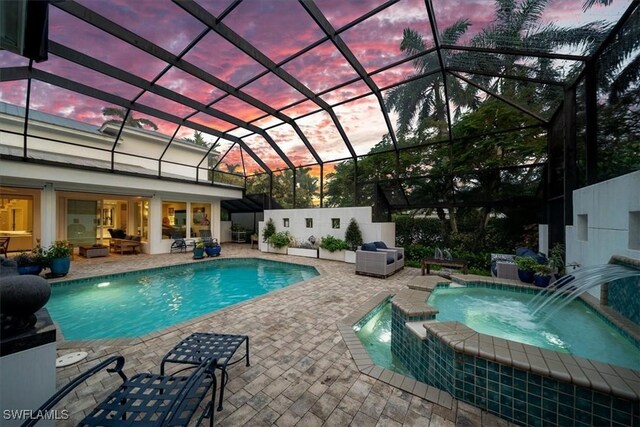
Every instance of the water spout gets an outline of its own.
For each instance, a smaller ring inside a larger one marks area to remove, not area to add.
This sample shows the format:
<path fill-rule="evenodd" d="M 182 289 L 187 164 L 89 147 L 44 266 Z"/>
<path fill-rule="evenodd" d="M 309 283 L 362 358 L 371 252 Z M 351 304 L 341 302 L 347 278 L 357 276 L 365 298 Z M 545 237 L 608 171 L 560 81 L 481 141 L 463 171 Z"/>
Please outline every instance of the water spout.
<path fill-rule="evenodd" d="M 548 318 L 585 292 L 597 286 L 614 281 L 631 277 L 640 277 L 640 270 L 625 265 L 611 264 L 606 264 L 602 265 L 589 266 L 573 272 L 569 275 L 562 278 L 544 291 L 540 292 L 532 301 L 533 311 L 533 315 L 540 314 L 544 311 L 543 321 Z"/>

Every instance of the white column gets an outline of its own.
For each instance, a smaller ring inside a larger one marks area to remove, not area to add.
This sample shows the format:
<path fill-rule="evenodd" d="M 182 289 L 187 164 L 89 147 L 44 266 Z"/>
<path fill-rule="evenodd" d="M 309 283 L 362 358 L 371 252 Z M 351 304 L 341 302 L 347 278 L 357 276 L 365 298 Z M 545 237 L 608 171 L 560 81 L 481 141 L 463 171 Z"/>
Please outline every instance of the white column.
<path fill-rule="evenodd" d="M 40 232 L 41 246 L 46 248 L 47 247 L 56 240 L 56 226 L 57 222 L 56 195 L 54 187 L 52 183 L 47 183 L 43 186 L 40 207 L 41 233 Z"/>
<path fill-rule="evenodd" d="M 211 219 L 210 219 L 212 230 L 212 236 L 218 239 L 219 243 L 223 241 L 223 237 L 221 234 L 221 226 L 220 222 L 221 214 L 221 204 L 219 198 L 211 203 Z"/>
<path fill-rule="evenodd" d="M 148 237 L 149 253 L 154 254 L 167 252 L 164 248 L 162 237 L 162 200 L 160 196 L 154 195 L 149 202 L 149 230 Z"/>
<path fill-rule="evenodd" d="M 539 243 L 538 252 L 543 253 L 548 256 L 549 254 L 549 249 L 548 228 L 549 228 L 548 224 L 539 224 Z"/>

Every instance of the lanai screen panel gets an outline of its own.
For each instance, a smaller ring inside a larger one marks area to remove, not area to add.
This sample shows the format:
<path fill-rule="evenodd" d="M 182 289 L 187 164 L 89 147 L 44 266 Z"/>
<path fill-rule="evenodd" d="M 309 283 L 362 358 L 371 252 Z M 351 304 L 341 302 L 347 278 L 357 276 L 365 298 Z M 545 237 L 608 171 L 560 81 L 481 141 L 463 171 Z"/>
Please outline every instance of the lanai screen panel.
<path fill-rule="evenodd" d="M 372 92 L 368 85 L 361 80 L 358 80 L 354 82 L 340 87 L 336 89 L 324 92 L 321 96 L 322 99 L 326 101 L 329 105 L 333 106 L 337 104 L 346 102 L 355 98 L 370 94 Z"/>
<path fill-rule="evenodd" d="M 389 131 L 380 108 L 380 104 L 375 96 L 371 95 L 339 106 L 334 108 L 336 115 L 342 124 L 349 139 L 357 155 L 361 155 L 369 153 L 372 148 L 382 146 L 389 150 L 394 149 L 390 142 Z"/>
<path fill-rule="evenodd" d="M 422 45 L 409 54 L 415 54 L 434 47 L 433 37 L 428 24 L 429 22 L 424 0 L 404 0 L 388 7 L 380 12 L 340 34 L 340 36 L 346 43 L 367 72 L 372 72 L 381 68 L 400 61 L 409 55 L 400 48 L 403 40 L 403 32 L 407 29 L 411 29 L 424 35 Z"/>
<path fill-rule="evenodd" d="M 27 80 L 16 80 L 14 81 L 0 82 L 0 153 L 18 156 L 22 156 L 24 145 L 24 122 L 26 113 L 27 89 Z M 0 52 L 1 57 L 8 57 Z"/>
<path fill-rule="evenodd" d="M 168 64 L 141 50 L 79 19 L 57 8 L 53 2 L 49 8 L 49 39 L 119 68 L 147 80 L 151 80 L 159 74 Z"/>
<path fill-rule="evenodd" d="M 253 135 L 243 138 L 243 140 L 248 147 L 272 170 L 285 169 L 287 165 L 284 160 L 267 141 L 263 136 L 257 135 Z"/>
<path fill-rule="evenodd" d="M 296 120 L 303 133 L 305 134 L 316 151 L 323 161 L 331 161 L 351 157 L 345 142 L 336 127 L 329 114 L 323 111 L 319 112 Z"/>
<path fill-rule="evenodd" d="M 127 171 L 130 165 L 137 165 L 136 171 L 145 174 L 159 176 L 160 161 L 179 125 L 132 109 L 129 119 L 132 122 L 123 128 L 122 134 L 114 149 L 114 169 Z M 112 132 L 118 132 L 120 127 L 117 123 L 108 128 Z"/>
<path fill-rule="evenodd" d="M 196 36 L 206 28 L 199 21 L 172 2 L 161 2 L 149 0 L 136 1 L 118 0 L 105 1 L 101 0 L 77 0 L 80 4 L 104 16 L 110 20 L 167 50 L 174 54 L 180 54 Z M 167 31 L 168 27 L 172 30 Z"/>
<path fill-rule="evenodd" d="M 171 67 L 156 83 L 156 84 L 170 90 L 207 105 L 225 95 L 224 91 L 176 67 Z"/>
<path fill-rule="evenodd" d="M 269 73 L 244 87 L 242 90 L 249 95 L 263 102 L 274 109 L 280 109 L 288 106 L 297 101 L 303 100 L 305 97 L 299 92 L 274 74 Z"/>
<path fill-rule="evenodd" d="M 211 107 L 223 112 L 234 116 L 246 122 L 250 122 L 265 115 L 265 112 L 233 96 L 228 95 L 213 104 Z"/>
<path fill-rule="evenodd" d="M 293 128 L 287 124 L 282 124 L 267 131 L 268 134 L 275 140 L 282 151 L 289 154 L 288 157 L 295 166 L 308 165 L 316 163 L 315 159 Z"/>
<path fill-rule="evenodd" d="M 184 57 L 185 60 L 235 87 L 243 83 L 264 71 L 263 67 L 240 50 L 215 32 L 209 31 Z"/>
<path fill-rule="evenodd" d="M 115 134 L 111 135 L 100 130 L 102 124 L 109 118 L 103 114 L 105 108 L 125 114 L 123 109 L 96 99 L 46 83 L 33 80 L 31 86 L 31 94 L 29 103 L 30 113 L 27 130 L 28 157 L 40 159 L 45 159 L 79 165 L 92 165 L 99 168 L 106 169 L 110 168 L 111 151 L 115 141 Z M 51 128 L 57 129 L 63 136 L 52 134 Z"/>
<path fill-rule="evenodd" d="M 278 1 L 246 0 L 239 4 L 222 22 L 228 26 L 274 62 L 279 63 L 314 42 L 324 37 L 324 33 L 318 28 L 310 17 L 298 2 Z"/>

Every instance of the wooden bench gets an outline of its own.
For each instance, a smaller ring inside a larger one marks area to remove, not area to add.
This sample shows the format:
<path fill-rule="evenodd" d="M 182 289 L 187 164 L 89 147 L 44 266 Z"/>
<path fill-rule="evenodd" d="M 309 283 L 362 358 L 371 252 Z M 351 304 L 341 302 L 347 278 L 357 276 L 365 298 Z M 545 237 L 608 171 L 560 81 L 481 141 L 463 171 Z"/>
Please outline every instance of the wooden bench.
<path fill-rule="evenodd" d="M 446 259 L 428 258 L 424 258 L 421 263 L 422 273 L 423 277 L 425 274 L 430 274 L 430 265 L 437 265 L 445 267 L 456 268 L 461 268 L 463 273 L 463 274 L 467 274 L 468 265 L 468 261 L 461 259 Z"/>

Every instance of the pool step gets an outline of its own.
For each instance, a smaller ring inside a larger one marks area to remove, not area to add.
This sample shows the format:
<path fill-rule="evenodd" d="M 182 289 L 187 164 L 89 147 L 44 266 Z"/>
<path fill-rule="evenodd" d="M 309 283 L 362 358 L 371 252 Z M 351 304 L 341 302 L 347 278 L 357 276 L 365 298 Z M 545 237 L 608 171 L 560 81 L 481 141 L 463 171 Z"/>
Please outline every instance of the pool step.
<path fill-rule="evenodd" d="M 426 331 L 423 325 L 426 323 L 436 323 L 436 320 L 430 320 L 426 321 L 422 321 L 406 322 L 405 325 L 409 330 L 422 340 L 426 339 Z"/>

